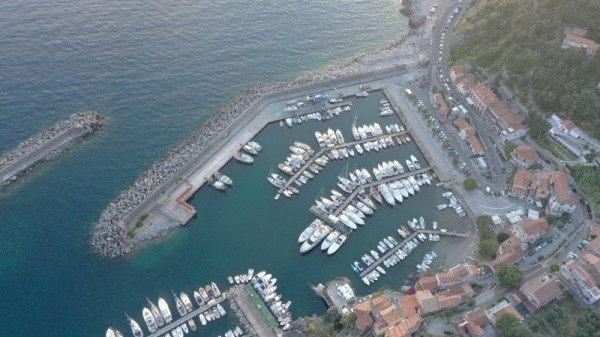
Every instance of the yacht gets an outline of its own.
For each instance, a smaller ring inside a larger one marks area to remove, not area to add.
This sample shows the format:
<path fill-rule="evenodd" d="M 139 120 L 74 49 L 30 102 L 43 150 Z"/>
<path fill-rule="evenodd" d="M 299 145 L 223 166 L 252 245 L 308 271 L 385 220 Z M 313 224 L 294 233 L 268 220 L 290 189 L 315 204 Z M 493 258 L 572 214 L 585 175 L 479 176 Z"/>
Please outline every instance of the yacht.
<path fill-rule="evenodd" d="M 105 337 L 115 337 L 115 333 L 113 329 L 110 327 L 109 327 L 106 332 Z"/>
<path fill-rule="evenodd" d="M 302 243 L 306 241 L 322 223 L 322 220 L 318 219 L 315 219 L 307 228 L 303 230 L 298 239 L 298 243 Z"/>
<path fill-rule="evenodd" d="M 183 292 L 181 292 L 180 295 L 180 297 L 187 311 L 192 311 L 193 309 L 192 303 L 191 302 L 187 294 Z"/>
<path fill-rule="evenodd" d="M 383 196 L 383 197 L 387 203 L 391 206 L 395 206 L 395 200 L 392 194 L 389 189 L 389 187 L 385 184 L 381 184 L 379 185 L 378 186 L 379 191 Z"/>
<path fill-rule="evenodd" d="M 253 148 L 253 149 L 257 151 L 261 151 L 262 147 L 260 144 L 254 141 L 250 141 L 249 143 L 248 141 L 248 145 Z"/>
<path fill-rule="evenodd" d="M 238 151 L 233 155 L 234 159 L 240 162 L 245 164 L 249 164 L 253 163 L 254 159 L 253 157 L 249 156 L 249 155 Z"/>
<path fill-rule="evenodd" d="M 209 180 L 209 184 L 219 191 L 225 191 L 226 189 L 226 185 L 222 182 L 216 179 L 212 178 Z"/>
<path fill-rule="evenodd" d="M 341 233 L 336 230 L 328 234 L 324 241 L 321 244 L 321 250 L 327 250 L 334 242 Z"/>
<path fill-rule="evenodd" d="M 135 337 L 143 337 L 143 333 L 138 323 L 126 314 L 128 320 L 132 331 L 134 336 Z"/>
<path fill-rule="evenodd" d="M 374 186 L 372 186 L 370 192 L 371 196 L 380 204 L 384 203 L 383 202 L 381 195 L 378 189 Z"/>
<path fill-rule="evenodd" d="M 205 305 L 205 303 L 204 301 L 198 292 L 199 291 L 195 291 L 194 290 L 193 295 L 197 303 L 200 307 L 204 305 Z M 230 275 L 231 280 L 230 283 L 233 284 L 233 277 L 232 279 Z"/>
<path fill-rule="evenodd" d="M 421 229 L 425 229 L 425 222 L 424 217 L 421 216 L 419 219 L 419 222 Z"/>
<path fill-rule="evenodd" d="M 225 184 L 230 186 L 233 185 L 233 180 L 229 177 L 219 172 L 216 172 L 214 176 L 217 180 Z"/>
<path fill-rule="evenodd" d="M 211 282 L 211 287 L 213 291 L 215 297 L 217 297 L 221 296 L 221 294 L 220 290 L 216 284 L 215 282 Z"/>
<path fill-rule="evenodd" d="M 196 331 L 197 329 L 197 327 L 193 319 L 194 318 L 190 318 L 187 322 L 187 323 L 192 331 Z"/>
<path fill-rule="evenodd" d="M 166 302 L 163 298 L 159 298 L 158 302 L 158 306 L 162 315 L 164 319 L 165 323 L 170 323 L 172 320 L 172 315 L 169 308 L 167 303 Z"/>
<path fill-rule="evenodd" d="M 178 311 L 181 316 L 185 316 L 187 312 L 187 311 L 181 299 L 175 294 L 173 290 L 172 289 L 172 294 L 174 299 L 176 303 L 176 307 Z"/>
<path fill-rule="evenodd" d="M 181 327 L 185 334 L 188 334 L 189 333 L 189 329 L 187 324 L 184 322 L 181 326 Z"/>
<path fill-rule="evenodd" d="M 206 325 L 207 321 L 203 313 L 200 313 L 199 316 L 200 323 L 204 326 Z"/>
<path fill-rule="evenodd" d="M 226 314 L 226 312 L 223 307 L 219 304 L 217 304 L 217 308 L 221 316 L 225 316 Z"/>
<path fill-rule="evenodd" d="M 150 305 L 150 309 L 155 321 L 158 325 L 159 326 L 163 326 L 165 323 L 164 319 L 160 311 L 157 306 L 153 303 L 147 298 L 146 298 L 149 305 Z"/>
<path fill-rule="evenodd" d="M 347 215 L 342 213 L 338 217 L 341 222 L 349 228 L 352 229 L 356 230 L 357 228 L 356 224 L 351 220 L 350 219 Z"/>
<path fill-rule="evenodd" d="M 158 327 L 150 309 L 144 306 L 143 311 L 143 317 L 149 331 L 152 333 L 156 332 L 158 329 Z"/>
<path fill-rule="evenodd" d="M 330 227 L 325 225 L 326 224 L 321 224 L 317 230 L 310 236 L 310 238 L 303 243 L 300 248 L 300 253 L 304 253 L 308 252 L 313 248 L 327 236 L 331 230 L 331 228 Z"/>
<path fill-rule="evenodd" d="M 334 255 L 332 254 L 336 253 L 346 240 L 347 238 L 347 236 L 343 234 L 340 234 L 336 239 L 329 247 L 327 250 L 327 254 L 330 255 Z"/>

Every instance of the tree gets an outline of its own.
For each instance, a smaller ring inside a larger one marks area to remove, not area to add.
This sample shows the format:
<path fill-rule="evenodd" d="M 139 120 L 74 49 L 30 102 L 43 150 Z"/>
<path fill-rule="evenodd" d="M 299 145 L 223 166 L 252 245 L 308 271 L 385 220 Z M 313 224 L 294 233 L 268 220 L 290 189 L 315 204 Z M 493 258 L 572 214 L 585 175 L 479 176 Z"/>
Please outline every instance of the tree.
<path fill-rule="evenodd" d="M 493 224 L 493 220 L 492 220 L 491 216 L 487 215 L 481 215 L 476 218 L 476 223 L 479 229 L 482 226 L 489 226 Z"/>
<path fill-rule="evenodd" d="M 502 266 L 498 273 L 498 279 L 500 284 L 504 287 L 510 289 L 516 289 L 521 283 L 523 279 L 523 271 L 519 268 L 515 266 Z"/>
<path fill-rule="evenodd" d="M 509 234 L 508 234 L 504 232 L 499 232 L 501 233 L 498 233 L 496 238 L 497 238 L 498 243 L 501 243 L 505 241 L 510 238 Z"/>
<path fill-rule="evenodd" d="M 517 147 L 514 143 L 510 142 L 506 142 L 504 145 L 504 152 L 506 157 L 509 157 L 512 151 Z"/>
<path fill-rule="evenodd" d="M 349 328 L 353 327 L 357 318 L 356 314 L 354 313 L 349 313 L 351 314 L 344 315 L 340 317 L 339 322 L 344 328 Z"/>
<path fill-rule="evenodd" d="M 463 181 L 463 187 L 467 190 L 472 190 L 476 189 L 478 185 L 476 180 L 472 178 L 468 178 Z"/>
<path fill-rule="evenodd" d="M 560 270 L 560 265 L 555 263 L 554 263 L 552 264 L 551 264 L 550 268 L 550 272 L 553 273 L 558 273 Z"/>
<path fill-rule="evenodd" d="M 600 337 L 600 314 L 598 311 L 591 309 L 587 309 L 579 318 L 577 322 L 577 326 L 572 336 L 575 337 Z"/>
<path fill-rule="evenodd" d="M 512 314 L 506 313 L 499 318 L 496 322 L 496 327 L 501 337 L 531 337 L 531 332 L 528 327 L 519 320 Z"/>
<path fill-rule="evenodd" d="M 479 253 L 483 258 L 490 259 L 494 257 L 495 257 L 499 245 L 497 241 L 494 239 L 489 239 L 487 240 L 480 240 L 479 245 Z"/>

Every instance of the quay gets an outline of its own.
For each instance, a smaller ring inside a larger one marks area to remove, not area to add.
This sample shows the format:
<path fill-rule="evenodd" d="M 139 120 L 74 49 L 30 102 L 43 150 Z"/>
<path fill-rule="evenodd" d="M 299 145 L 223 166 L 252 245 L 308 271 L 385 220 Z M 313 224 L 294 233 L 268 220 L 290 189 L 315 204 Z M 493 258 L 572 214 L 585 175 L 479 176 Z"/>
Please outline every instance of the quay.
<path fill-rule="evenodd" d="M 369 138 L 362 140 L 347 142 L 330 147 L 322 149 L 312 156 L 311 156 L 309 160 L 289 178 L 282 188 L 278 189 L 278 193 L 282 193 L 286 189 L 307 169 L 314 163 L 316 159 L 320 157 L 328 151 L 335 149 L 339 149 L 353 146 L 357 144 L 363 144 L 367 142 L 375 141 L 386 138 L 391 137 L 401 136 L 406 134 L 409 132 L 405 131 L 405 132 L 386 134 L 379 136 Z"/>
<path fill-rule="evenodd" d="M 262 301 L 258 305 L 253 299 L 248 291 L 249 290 L 255 291 L 250 285 L 236 285 L 230 289 L 229 300 L 235 302 L 247 320 L 258 337 L 276 337 L 282 332 L 277 326 L 275 319 L 270 314 L 267 307 Z M 269 315 L 272 321 L 269 323 Z M 272 327 L 274 323 L 276 327 Z"/>
<path fill-rule="evenodd" d="M 170 332 L 174 329 L 191 319 L 208 310 L 211 309 L 218 304 L 224 301 L 228 297 L 227 293 L 223 293 L 219 298 L 213 299 L 203 306 L 193 310 L 184 316 L 160 328 L 154 333 L 149 334 L 148 337 L 157 337 L 162 336 L 168 332 Z M 196 324 L 200 326 L 200 323 Z"/>
<path fill-rule="evenodd" d="M 55 159 L 63 152 L 86 137 L 101 129 L 105 123 L 105 118 L 101 115 L 95 112 L 82 112 L 72 115 L 67 119 L 59 122 L 50 128 L 43 131 L 29 138 L 17 146 L 0 157 L 0 187 L 7 185 L 15 181 L 21 176 L 43 162 Z"/>
<path fill-rule="evenodd" d="M 372 264 L 366 268 L 359 274 L 361 278 L 365 276 L 371 272 L 380 264 L 385 260 L 393 255 L 396 251 L 402 247 L 407 243 L 415 238 L 419 233 L 428 234 L 433 234 L 457 237 L 461 237 L 465 238 L 469 236 L 469 233 L 460 233 L 453 231 L 453 232 L 434 230 L 426 230 L 420 229 L 415 231 L 407 238 L 386 252 L 376 261 Z"/>

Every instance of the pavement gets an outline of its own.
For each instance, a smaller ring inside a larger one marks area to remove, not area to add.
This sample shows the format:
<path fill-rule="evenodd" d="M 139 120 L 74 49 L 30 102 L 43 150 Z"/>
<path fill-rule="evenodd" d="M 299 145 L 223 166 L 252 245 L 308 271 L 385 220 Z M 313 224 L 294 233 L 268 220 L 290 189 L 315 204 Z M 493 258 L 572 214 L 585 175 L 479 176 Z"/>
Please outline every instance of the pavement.
<path fill-rule="evenodd" d="M 277 337 L 260 311 L 255 305 L 253 301 L 245 290 L 243 286 L 238 286 L 233 289 L 230 299 L 235 301 L 254 330 L 259 337 Z"/>

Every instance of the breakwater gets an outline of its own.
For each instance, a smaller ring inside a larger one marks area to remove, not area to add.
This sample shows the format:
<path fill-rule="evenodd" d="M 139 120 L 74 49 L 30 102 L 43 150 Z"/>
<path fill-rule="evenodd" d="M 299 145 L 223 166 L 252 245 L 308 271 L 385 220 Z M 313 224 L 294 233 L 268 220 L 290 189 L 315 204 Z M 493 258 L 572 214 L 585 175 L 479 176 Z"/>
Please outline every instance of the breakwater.
<path fill-rule="evenodd" d="M 57 158 L 65 151 L 86 137 L 102 129 L 105 124 L 106 120 L 103 116 L 96 112 L 88 111 L 74 114 L 67 119 L 59 122 L 47 129 L 27 139 L 0 157 L 0 188 L 9 184 L 17 180 L 19 176 L 31 171 L 34 167 L 46 161 L 53 160 Z"/>
<path fill-rule="evenodd" d="M 162 185 L 171 179 L 187 165 L 199 156 L 202 151 L 253 104 L 264 95 L 341 79 L 367 73 L 372 73 L 380 76 L 385 72 L 394 73 L 407 68 L 407 64 L 418 65 L 429 46 L 429 41 L 423 38 L 423 27 L 391 44 L 371 53 L 364 54 L 345 63 L 331 67 L 323 71 L 309 74 L 293 80 L 264 84 L 248 90 L 237 96 L 186 141 L 174 149 L 168 152 L 166 156 L 141 175 L 130 187 L 122 192 L 101 214 L 98 221 L 91 231 L 91 247 L 98 255 L 108 258 L 118 258 L 130 254 L 138 243 L 164 234 L 183 224 L 176 221 L 161 223 L 141 237 L 136 236 L 134 229 L 140 216 L 131 216 L 151 195 L 155 195 Z"/>

